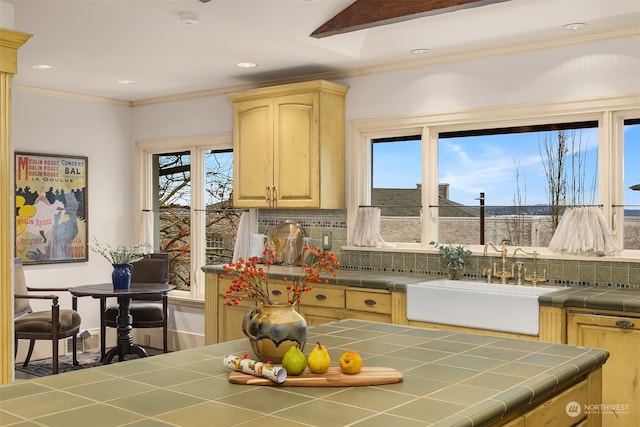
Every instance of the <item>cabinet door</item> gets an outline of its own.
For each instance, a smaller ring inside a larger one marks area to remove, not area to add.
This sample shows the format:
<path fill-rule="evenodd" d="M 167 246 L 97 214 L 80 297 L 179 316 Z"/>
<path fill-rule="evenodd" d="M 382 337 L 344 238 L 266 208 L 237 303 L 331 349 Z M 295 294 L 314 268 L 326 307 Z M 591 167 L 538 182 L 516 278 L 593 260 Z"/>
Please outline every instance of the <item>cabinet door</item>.
<path fill-rule="evenodd" d="M 635 427 L 640 426 L 640 388 L 638 384 L 640 380 L 640 318 L 632 318 L 604 315 L 598 315 L 583 313 L 570 313 L 568 320 L 567 340 L 568 344 L 602 349 L 609 351 L 610 356 L 603 368 L 602 404 L 618 409 L 617 415 L 606 408 L 602 410 L 602 426 L 622 426 Z"/>
<path fill-rule="evenodd" d="M 254 305 L 253 301 L 246 299 L 242 300 L 239 305 L 235 305 L 227 306 L 225 300 L 219 297 L 219 313 L 218 332 L 219 342 L 223 342 L 242 338 L 246 338 L 242 330 L 242 322 L 244 315 L 250 307 Z"/>
<path fill-rule="evenodd" d="M 234 163 L 234 188 L 233 192 L 234 206 L 241 207 L 269 207 L 268 197 L 270 197 L 273 185 L 273 101 L 266 99 L 238 102 L 234 104 L 234 133 L 233 137 Z"/>
<path fill-rule="evenodd" d="M 274 99 L 274 183 L 276 194 L 276 207 L 319 207 L 319 156 L 318 105 L 319 99 L 317 93 L 308 93 L 278 97 Z"/>

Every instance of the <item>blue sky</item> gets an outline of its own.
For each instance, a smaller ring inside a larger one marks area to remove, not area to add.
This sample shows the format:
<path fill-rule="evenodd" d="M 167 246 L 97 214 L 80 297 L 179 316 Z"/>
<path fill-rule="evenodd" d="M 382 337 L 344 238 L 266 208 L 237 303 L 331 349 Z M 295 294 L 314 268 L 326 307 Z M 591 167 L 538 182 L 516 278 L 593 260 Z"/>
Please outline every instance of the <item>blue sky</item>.
<path fill-rule="evenodd" d="M 519 187 L 522 204 L 547 204 L 547 179 L 544 171 L 540 150 L 544 150 L 541 133 L 522 133 L 515 135 L 504 135 L 441 139 L 439 147 L 439 182 L 450 184 L 450 199 L 468 205 L 477 205 L 479 193 L 484 191 L 487 205 L 513 205 L 518 188 L 516 181 L 516 167 L 519 173 Z M 374 187 L 395 188 L 415 188 L 416 183 L 420 182 L 420 142 L 415 142 L 377 144 L 374 159 Z M 636 166 L 640 155 L 640 125 L 627 126 L 625 134 L 625 204 L 640 204 L 640 192 L 628 190 L 629 185 L 640 184 L 640 169 Z M 582 148 L 587 153 L 583 164 L 586 168 L 585 176 L 593 176 L 597 167 L 597 129 L 582 130 Z M 587 179 L 585 185 L 587 191 L 591 191 L 592 185 Z M 591 203 L 589 196 L 585 196 L 583 203 Z"/>

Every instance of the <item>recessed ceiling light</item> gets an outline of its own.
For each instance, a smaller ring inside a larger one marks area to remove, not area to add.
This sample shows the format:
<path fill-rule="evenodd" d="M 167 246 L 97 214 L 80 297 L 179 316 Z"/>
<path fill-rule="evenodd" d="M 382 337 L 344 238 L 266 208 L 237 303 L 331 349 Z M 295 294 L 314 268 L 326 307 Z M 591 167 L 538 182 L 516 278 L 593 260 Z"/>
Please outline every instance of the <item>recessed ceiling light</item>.
<path fill-rule="evenodd" d="M 582 28 L 586 27 L 587 24 L 585 23 L 569 23 L 571 24 L 567 24 L 562 27 L 565 30 L 571 31 L 576 30 L 582 29 Z"/>
<path fill-rule="evenodd" d="M 187 12 L 183 12 L 181 13 L 180 14 L 180 18 L 181 22 L 185 25 L 196 25 L 200 23 L 200 22 L 198 18 L 195 14 Z"/>
<path fill-rule="evenodd" d="M 415 54 L 424 54 L 430 52 L 430 49 L 426 48 L 419 48 L 417 49 L 412 49 L 410 52 L 410 53 Z"/>
<path fill-rule="evenodd" d="M 32 66 L 32 68 L 36 70 L 50 70 L 54 69 L 54 66 L 46 64 L 37 64 Z"/>
<path fill-rule="evenodd" d="M 132 80 L 118 80 L 117 83 L 121 85 L 132 85 L 136 84 L 136 82 Z"/>
<path fill-rule="evenodd" d="M 241 63 L 236 63 L 236 67 L 241 68 L 252 68 L 257 67 L 257 64 L 250 62 L 239 62 Z"/>

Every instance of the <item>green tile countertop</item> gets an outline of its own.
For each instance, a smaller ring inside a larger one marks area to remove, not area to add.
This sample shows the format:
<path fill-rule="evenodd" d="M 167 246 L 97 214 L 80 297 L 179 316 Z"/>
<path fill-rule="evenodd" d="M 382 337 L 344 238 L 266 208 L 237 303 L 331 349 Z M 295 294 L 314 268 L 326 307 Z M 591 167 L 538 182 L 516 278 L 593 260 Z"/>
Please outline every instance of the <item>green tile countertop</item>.
<path fill-rule="evenodd" d="M 619 311 L 633 313 L 640 313 L 640 291 L 633 289 L 618 289 L 598 287 L 570 287 L 568 288 L 561 288 L 556 292 L 540 296 L 539 301 L 541 306 L 566 307 L 577 307 L 591 309 L 601 309 Z"/>
<path fill-rule="evenodd" d="M 386 289 L 390 291 L 395 291 L 406 292 L 406 285 L 430 280 L 446 278 L 444 276 L 417 274 L 413 275 L 396 273 L 384 273 L 371 271 L 353 270 L 336 270 L 336 277 L 328 273 L 320 273 L 321 280 L 327 280 L 329 284 L 338 284 L 346 286 L 371 288 L 378 289 Z M 269 272 L 270 276 L 276 279 L 301 274 L 301 267 L 297 266 L 292 267 L 277 265 L 269 267 Z M 205 273 L 224 274 L 223 264 L 217 265 L 208 265 L 202 268 Z"/>
<path fill-rule="evenodd" d="M 640 313 L 640 292 L 636 289 L 625 289 L 581 286 L 577 287 L 568 287 L 555 286 L 559 291 L 539 297 L 540 305 L 560 307 L 564 306 L 597 309 L 604 309 L 635 313 Z M 323 273 L 322 278 L 327 280 L 331 283 L 347 286 L 383 289 L 391 291 L 405 292 L 408 284 L 447 278 L 443 276 L 429 275 L 409 275 L 351 270 L 338 270 L 336 278 Z M 290 277 L 294 273 L 299 273 L 300 267 L 271 266 L 270 274 L 275 278 Z M 211 265 L 203 267 L 203 271 L 216 274 L 224 274 L 223 265 Z M 548 287 L 552 285 L 541 285 Z"/>
<path fill-rule="evenodd" d="M 328 348 L 334 364 L 346 349 L 356 350 L 363 356 L 365 365 L 394 367 L 404 374 L 404 382 L 378 386 L 344 387 L 292 387 L 235 385 L 228 382 L 229 371 L 222 364 L 223 357 L 228 354 L 252 356 L 248 340 L 244 339 L 20 382 L 0 388 L 0 425 L 5 426 L 163 426 L 259 426 L 368 426 L 475 426 L 500 420 L 504 415 L 525 408 L 538 397 L 545 396 L 543 400 L 600 367 L 609 356 L 606 351 L 564 345 L 353 320 L 343 320 L 309 328 L 309 344 L 319 341 Z M 312 349 L 308 343 L 305 354 Z"/>

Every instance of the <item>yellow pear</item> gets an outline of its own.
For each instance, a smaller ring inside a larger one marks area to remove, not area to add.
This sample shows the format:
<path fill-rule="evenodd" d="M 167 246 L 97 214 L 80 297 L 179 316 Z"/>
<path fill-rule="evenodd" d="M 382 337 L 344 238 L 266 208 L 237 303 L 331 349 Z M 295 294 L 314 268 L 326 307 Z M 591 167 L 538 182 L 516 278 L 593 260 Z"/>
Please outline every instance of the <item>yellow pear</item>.
<path fill-rule="evenodd" d="M 324 347 L 318 342 L 316 346 L 312 350 L 309 355 L 307 359 L 307 364 L 312 373 L 321 374 L 327 372 L 330 365 L 331 361 L 330 357 L 325 347 Z"/>

